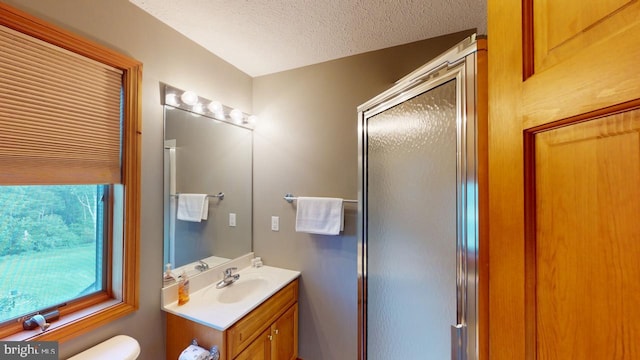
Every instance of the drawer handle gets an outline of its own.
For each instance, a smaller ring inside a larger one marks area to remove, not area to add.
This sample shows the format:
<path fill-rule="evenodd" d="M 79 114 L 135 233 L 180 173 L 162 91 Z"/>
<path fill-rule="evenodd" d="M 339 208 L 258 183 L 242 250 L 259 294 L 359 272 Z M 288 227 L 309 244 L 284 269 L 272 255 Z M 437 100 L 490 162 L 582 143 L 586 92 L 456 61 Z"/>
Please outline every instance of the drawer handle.
<path fill-rule="evenodd" d="M 268 335 L 268 338 L 271 342 L 273 339 L 272 335 Z"/>
<path fill-rule="evenodd" d="M 279 330 L 277 329 L 275 329 L 275 334 L 278 335 L 279 334 Z"/>

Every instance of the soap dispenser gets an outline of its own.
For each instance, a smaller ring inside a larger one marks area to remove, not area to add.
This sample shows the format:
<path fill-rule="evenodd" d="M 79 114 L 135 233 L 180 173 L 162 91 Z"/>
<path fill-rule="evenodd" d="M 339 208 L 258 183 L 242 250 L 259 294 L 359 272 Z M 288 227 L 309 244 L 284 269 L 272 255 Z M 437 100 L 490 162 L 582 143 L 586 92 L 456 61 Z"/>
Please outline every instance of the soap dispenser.
<path fill-rule="evenodd" d="M 168 263 L 165 266 L 165 271 L 163 275 L 163 286 L 167 286 L 172 284 L 176 282 L 176 280 L 172 273 L 171 269 L 171 265 L 172 264 Z"/>
<path fill-rule="evenodd" d="M 183 271 L 178 280 L 178 305 L 180 306 L 186 304 L 189 300 L 189 280 L 187 276 L 185 271 Z"/>

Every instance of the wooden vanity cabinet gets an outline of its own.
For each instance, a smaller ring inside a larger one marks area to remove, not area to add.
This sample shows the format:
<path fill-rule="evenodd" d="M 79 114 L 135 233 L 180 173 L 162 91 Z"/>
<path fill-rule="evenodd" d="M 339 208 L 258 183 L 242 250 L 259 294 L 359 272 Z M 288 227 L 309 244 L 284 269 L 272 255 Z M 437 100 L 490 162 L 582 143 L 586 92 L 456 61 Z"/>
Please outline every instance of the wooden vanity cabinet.
<path fill-rule="evenodd" d="M 207 348 L 217 344 L 221 354 L 220 360 L 241 360 L 245 359 L 258 360 L 262 359 L 281 360 L 297 360 L 298 346 L 298 279 L 296 279 L 268 299 L 229 328 L 223 332 L 202 325 L 172 314 L 167 313 L 167 359 L 177 359 L 184 348 L 189 345 L 192 339 L 196 338 L 200 346 Z"/>

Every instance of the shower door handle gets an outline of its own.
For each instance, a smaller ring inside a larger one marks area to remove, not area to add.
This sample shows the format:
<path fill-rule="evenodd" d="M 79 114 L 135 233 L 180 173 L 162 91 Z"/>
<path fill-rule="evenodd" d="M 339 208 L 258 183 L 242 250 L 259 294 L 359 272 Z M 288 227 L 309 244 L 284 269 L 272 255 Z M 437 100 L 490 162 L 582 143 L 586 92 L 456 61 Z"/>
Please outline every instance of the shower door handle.
<path fill-rule="evenodd" d="M 466 336 L 467 336 L 466 325 L 461 324 L 451 325 L 451 360 L 466 360 L 466 345 L 467 341 Z"/>

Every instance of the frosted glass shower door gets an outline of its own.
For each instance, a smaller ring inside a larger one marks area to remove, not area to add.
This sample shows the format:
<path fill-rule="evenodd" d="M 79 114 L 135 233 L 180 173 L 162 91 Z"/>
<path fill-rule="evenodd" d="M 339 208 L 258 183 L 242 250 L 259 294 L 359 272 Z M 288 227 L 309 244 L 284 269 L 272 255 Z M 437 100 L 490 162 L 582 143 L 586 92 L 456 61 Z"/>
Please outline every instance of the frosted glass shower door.
<path fill-rule="evenodd" d="M 457 245 L 457 130 L 456 79 L 440 85 L 368 118 L 366 128 L 366 191 L 367 273 L 367 358 L 372 360 L 383 359 L 403 359 L 438 360 L 451 359 L 451 325 L 457 323 L 456 251 Z"/>

